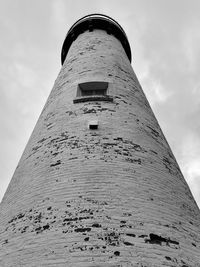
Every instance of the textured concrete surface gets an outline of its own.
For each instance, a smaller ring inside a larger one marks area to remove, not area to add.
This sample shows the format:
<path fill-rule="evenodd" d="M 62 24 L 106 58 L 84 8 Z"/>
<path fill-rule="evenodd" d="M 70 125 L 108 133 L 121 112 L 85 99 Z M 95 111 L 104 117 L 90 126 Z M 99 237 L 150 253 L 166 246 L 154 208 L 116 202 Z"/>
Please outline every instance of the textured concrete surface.
<path fill-rule="evenodd" d="M 81 34 L 73 43 L 49 97 L 17 167 L 0 207 L 0 267 L 27 266 L 112 267 L 158 267 L 162 266 L 185 267 L 200 266 L 200 213 L 180 170 L 134 73 L 120 42 L 114 37 L 101 30 Z M 113 102 L 101 101 L 93 101 L 73 104 L 76 97 L 78 82 L 103 81 L 109 82 L 109 95 L 113 97 Z M 99 120 L 99 130 L 88 130 L 89 120 Z"/>

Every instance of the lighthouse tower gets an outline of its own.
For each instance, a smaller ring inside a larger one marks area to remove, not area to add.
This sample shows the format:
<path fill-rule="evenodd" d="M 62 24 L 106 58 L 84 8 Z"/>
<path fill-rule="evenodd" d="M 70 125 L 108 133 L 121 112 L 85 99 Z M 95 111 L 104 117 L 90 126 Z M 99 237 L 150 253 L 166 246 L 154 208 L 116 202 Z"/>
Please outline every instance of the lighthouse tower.
<path fill-rule="evenodd" d="M 164 266 L 185 267 L 200 267 L 200 213 L 187 184 L 183 177 L 175 159 L 153 113 L 131 66 L 131 52 L 128 40 L 124 31 L 116 21 L 106 15 L 94 14 L 80 19 L 71 27 L 63 44 L 61 58 L 62 68 L 17 167 L 0 206 L 0 266 L 11 267 L 57 266 L 62 267 L 156 267 Z"/>

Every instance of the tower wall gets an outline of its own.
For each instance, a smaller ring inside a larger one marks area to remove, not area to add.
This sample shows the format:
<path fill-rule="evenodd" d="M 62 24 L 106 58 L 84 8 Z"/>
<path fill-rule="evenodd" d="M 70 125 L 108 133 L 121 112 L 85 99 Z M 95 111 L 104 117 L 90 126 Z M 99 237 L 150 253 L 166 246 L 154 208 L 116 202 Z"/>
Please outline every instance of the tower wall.
<path fill-rule="evenodd" d="M 200 256 L 199 210 L 184 179 L 139 83 L 120 40 L 102 30 L 95 29 L 79 34 L 71 45 L 64 63 L 53 88 L 23 154 L 0 206 L 0 266 L 76 266 L 146 266 L 199 266 Z M 78 83 L 102 81 L 108 82 L 108 93 L 114 101 L 90 101 L 73 103 L 77 96 Z M 88 122 L 98 120 L 99 126 L 97 130 L 88 129 Z"/>

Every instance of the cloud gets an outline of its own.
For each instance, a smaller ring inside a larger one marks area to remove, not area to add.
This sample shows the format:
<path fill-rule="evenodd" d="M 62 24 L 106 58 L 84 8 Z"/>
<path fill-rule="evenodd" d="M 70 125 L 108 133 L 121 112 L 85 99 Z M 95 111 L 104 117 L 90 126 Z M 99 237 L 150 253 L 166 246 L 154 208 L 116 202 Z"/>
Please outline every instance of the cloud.
<path fill-rule="evenodd" d="M 12 75 L 16 77 L 17 81 L 20 85 L 21 86 L 27 88 L 27 89 L 32 87 L 36 85 L 37 80 L 37 76 L 36 72 L 33 71 L 29 66 L 23 65 L 23 64 L 19 62 L 15 62 L 13 66 Z"/>
<path fill-rule="evenodd" d="M 196 20 L 191 23 L 190 23 L 189 27 L 187 27 L 182 37 L 182 44 L 183 44 L 182 48 L 187 60 L 187 62 L 188 70 L 191 74 L 195 72 L 199 64 L 200 66 L 200 48 L 199 43 L 200 43 L 199 20 Z"/>
<path fill-rule="evenodd" d="M 51 23 L 54 34 L 58 37 L 62 36 L 63 39 L 63 34 L 66 34 L 65 29 L 67 30 L 71 26 L 70 23 L 71 19 L 69 18 L 73 15 L 72 14 L 71 12 L 67 12 L 71 9 L 72 3 L 73 2 L 69 0 L 66 5 L 65 1 L 61 0 L 57 0 L 59 1 L 51 1 Z"/>
<path fill-rule="evenodd" d="M 162 104 L 168 100 L 172 95 L 172 92 L 168 91 L 165 89 L 163 84 L 157 79 L 152 79 L 151 75 L 149 74 L 149 70 L 147 66 L 146 69 L 141 74 L 140 72 L 139 79 L 140 81 L 143 86 L 143 89 L 146 89 L 147 98 L 151 104 L 152 108 L 156 103 Z M 145 65 L 146 67 L 147 65 L 147 64 Z"/>

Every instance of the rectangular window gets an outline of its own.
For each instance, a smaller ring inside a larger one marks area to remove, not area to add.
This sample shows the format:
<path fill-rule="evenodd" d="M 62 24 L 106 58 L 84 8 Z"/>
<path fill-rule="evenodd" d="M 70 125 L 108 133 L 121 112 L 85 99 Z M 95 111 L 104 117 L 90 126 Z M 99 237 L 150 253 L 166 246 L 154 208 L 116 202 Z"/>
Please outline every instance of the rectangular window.
<path fill-rule="evenodd" d="M 113 101 L 113 97 L 109 96 L 108 93 L 108 87 L 109 83 L 107 82 L 97 81 L 93 81 L 91 82 L 87 82 L 78 84 L 76 98 L 72 101 L 75 103 L 90 101 Z"/>
<path fill-rule="evenodd" d="M 106 82 L 92 81 L 94 82 L 90 82 L 80 83 L 78 86 L 77 95 L 78 97 L 83 96 L 102 95 L 106 95 L 107 93 L 108 83 Z"/>

